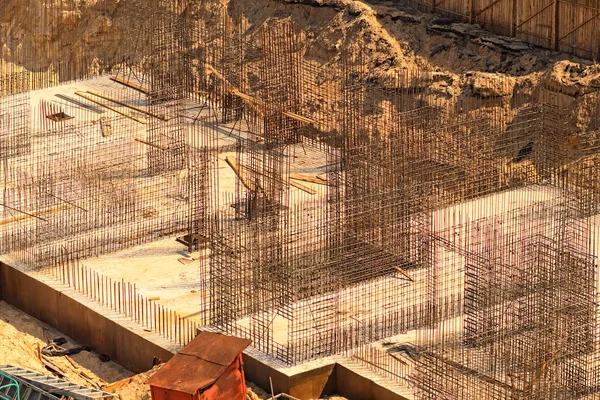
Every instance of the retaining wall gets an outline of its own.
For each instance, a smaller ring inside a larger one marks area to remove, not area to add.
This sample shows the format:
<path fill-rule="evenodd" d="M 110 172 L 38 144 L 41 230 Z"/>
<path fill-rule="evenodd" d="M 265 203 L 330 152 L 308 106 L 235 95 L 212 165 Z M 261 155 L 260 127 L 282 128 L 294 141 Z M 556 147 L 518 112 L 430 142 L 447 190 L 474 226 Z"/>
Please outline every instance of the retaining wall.
<path fill-rule="evenodd" d="M 413 6 L 423 11 L 434 12 L 463 22 L 476 23 L 493 32 L 500 34 L 517 38 L 531 44 L 554 50 L 566 52 L 582 57 L 597 60 L 600 53 L 600 0 L 398 0 L 399 2 Z"/>
<path fill-rule="evenodd" d="M 158 357 L 164 362 L 172 357 L 173 353 L 106 316 L 97 312 L 58 289 L 50 286 L 0 261 L 0 299 L 56 329 L 80 343 L 88 346 L 100 353 L 108 355 L 112 360 L 133 372 L 138 373 L 152 368 L 153 358 Z M 398 395 L 367 378 L 339 364 L 326 365 L 290 376 L 244 352 L 243 359 L 246 379 L 270 392 L 270 377 L 275 393 L 286 393 L 301 399 L 312 399 L 332 394 L 339 394 L 351 400 L 407 400 L 402 396 Z"/>
<path fill-rule="evenodd" d="M 136 373 L 142 372 L 152 368 L 154 356 L 166 361 L 173 356 L 171 352 L 163 348 L 105 316 L 94 311 L 85 305 L 63 293 L 24 273 L 3 263 L 0 263 L 0 299 L 26 313 L 47 324 L 75 340 L 92 348 L 96 351 L 107 355 L 115 362 Z"/>

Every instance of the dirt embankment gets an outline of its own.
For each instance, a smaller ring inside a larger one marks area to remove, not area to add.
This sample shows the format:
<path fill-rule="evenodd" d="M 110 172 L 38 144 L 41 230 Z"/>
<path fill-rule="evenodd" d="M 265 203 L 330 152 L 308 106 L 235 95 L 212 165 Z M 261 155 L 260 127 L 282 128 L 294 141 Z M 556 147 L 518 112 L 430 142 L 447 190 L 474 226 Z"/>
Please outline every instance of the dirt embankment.
<path fill-rule="evenodd" d="M 129 371 L 114 362 L 103 362 L 95 353 L 84 351 L 76 355 L 51 357 L 42 356 L 38 350 L 42 348 L 52 339 L 64 336 L 36 319 L 0 301 L 0 365 L 6 364 L 28 369 L 50 376 L 57 376 L 56 370 L 65 375 L 59 377 L 74 383 L 118 394 L 121 400 L 150 400 L 150 391 L 146 381 L 158 367 L 154 369 L 138 375 L 134 375 Z M 78 347 L 77 343 L 70 340 L 67 344 L 62 345 L 66 348 Z M 49 362 L 54 372 L 46 367 Z"/>
<path fill-rule="evenodd" d="M 134 375 L 129 371 L 112 362 L 104 362 L 94 353 L 84 351 L 78 354 L 67 357 L 63 356 L 44 358 L 66 374 L 63 379 L 86 386 L 104 390 L 117 394 L 121 400 L 147 400 L 151 399 L 150 388 L 146 383 L 149 377 L 159 369 L 160 365 L 150 370 L 140 374 Z M 30 316 L 0 301 L 0 365 L 11 365 L 36 371 L 51 376 L 56 376 L 46 367 L 37 348 L 42 348 L 52 339 L 63 336 L 58 332 Z M 272 396 L 249 381 L 247 384 L 247 400 L 267 399 Z M 63 346 L 67 348 L 76 347 L 77 343 L 71 341 Z M 332 396 L 326 398 L 333 400 L 346 400 L 342 397 Z"/>
<path fill-rule="evenodd" d="M 149 400 L 151 396 L 149 387 L 146 383 L 148 379 L 161 366 L 137 375 L 112 362 L 102 362 L 97 355 L 86 351 L 71 356 L 43 357 L 38 353 L 38 348 L 42 348 L 51 340 L 63 335 L 32 317 L 0 301 L 0 365 L 7 364 L 36 371 L 49 376 L 57 375 L 48 369 L 42 360 L 49 362 L 65 374 L 63 379 L 86 386 L 108 391 L 119 395 L 121 400 Z M 62 345 L 66 348 L 76 347 L 77 343 L 70 340 L 68 344 Z"/>
<path fill-rule="evenodd" d="M 574 134 L 600 129 L 600 123 L 596 117 L 600 86 L 600 69 L 591 62 L 533 47 L 517 40 L 494 35 L 474 25 L 458 24 L 441 17 L 416 11 L 393 2 L 381 1 L 321 0 L 190 0 L 185 16 L 211 29 L 220 19 L 216 17 L 222 9 L 233 18 L 243 18 L 248 24 L 247 34 L 251 36 L 265 22 L 276 19 L 291 18 L 302 33 L 305 49 L 303 56 L 306 61 L 325 70 L 339 61 L 342 55 L 360 49 L 364 56 L 362 61 L 369 74 L 379 77 L 405 71 L 429 71 L 434 78 L 424 89 L 428 104 L 467 105 L 467 109 L 501 109 L 489 113 L 503 113 L 507 121 L 519 117 L 521 107 L 536 98 L 542 98 L 560 107 L 570 124 L 564 140 Z M 149 22 L 156 10 L 145 0 L 54 0 L 63 7 L 52 7 L 36 0 L 7 0 L 0 18 L 0 54 L 5 63 L 33 71 L 47 71 L 56 58 L 65 64 L 78 66 L 93 73 L 105 71 L 124 62 L 133 63 L 143 61 L 148 44 Z M 525 144 L 531 138 L 522 138 Z"/>
<path fill-rule="evenodd" d="M 228 0 L 191 0 L 188 12 L 195 12 L 195 17 L 211 23 L 218 8 L 226 7 L 231 16 L 244 15 L 253 28 L 271 19 L 291 17 L 306 34 L 309 51 L 304 57 L 324 65 L 339 57 L 340 53 L 353 48 L 363 48 L 368 56 L 366 61 L 374 73 L 399 68 L 426 68 L 457 75 L 475 71 L 511 76 L 533 78 L 552 69 L 552 65 L 566 57 L 540 49 L 534 49 L 521 42 L 491 34 L 474 26 L 453 23 L 446 19 L 415 11 L 392 2 L 365 2 L 346 0 Z M 122 62 L 124 56 L 135 57 L 147 43 L 135 29 L 150 19 L 153 12 L 149 2 L 141 0 L 56 0 L 50 3 L 33 0 L 6 0 L 0 19 L 0 53 L 3 59 L 16 63 L 34 71 L 46 69 L 57 52 L 63 62 L 96 59 L 95 63 L 98 68 L 103 69 Z"/>
<path fill-rule="evenodd" d="M 361 48 L 365 55 L 364 64 L 373 75 L 405 70 L 434 70 L 437 78 L 430 90 L 438 96 L 456 98 L 462 95 L 490 98 L 518 93 L 538 93 L 543 90 L 562 94 L 563 104 L 576 116 L 582 98 L 599 90 L 600 72 L 592 63 L 530 46 L 522 42 L 494 35 L 475 26 L 453 23 L 447 19 L 416 11 L 393 2 L 378 1 L 368 2 L 345 0 L 199 0 L 191 2 L 186 13 L 210 26 L 215 23 L 217 10 L 224 7 L 231 16 L 243 15 L 250 25 L 249 33 L 269 19 L 292 18 L 304 33 L 307 49 L 304 58 L 317 65 L 326 66 L 338 60 L 342 53 Z M 140 61 L 149 40 L 141 33 L 154 11 L 147 0 L 55 0 L 55 4 L 33 0 L 6 0 L 0 19 L 0 59 L 35 72 L 49 69 L 53 59 L 69 65 L 82 65 L 91 72 L 103 72 L 124 61 Z M 584 129 L 586 122 L 580 114 L 579 125 Z"/>

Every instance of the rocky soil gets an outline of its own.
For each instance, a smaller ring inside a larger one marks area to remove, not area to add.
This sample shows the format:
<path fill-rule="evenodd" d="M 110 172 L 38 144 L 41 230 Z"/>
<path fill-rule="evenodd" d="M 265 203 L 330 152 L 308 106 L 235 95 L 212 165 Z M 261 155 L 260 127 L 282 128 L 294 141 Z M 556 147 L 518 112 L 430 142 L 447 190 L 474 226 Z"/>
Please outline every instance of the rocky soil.
<path fill-rule="evenodd" d="M 399 68 L 427 68 L 459 76 L 475 71 L 534 80 L 546 72 L 553 71 L 552 65 L 569 58 L 564 55 L 534 48 L 522 42 L 490 34 L 476 26 L 452 23 L 446 19 L 415 11 L 393 2 L 378 1 L 368 2 L 345 0 L 229 0 L 199 0 L 192 3 L 187 12 L 211 24 L 217 9 L 225 6 L 230 15 L 239 15 L 243 12 L 251 27 L 255 27 L 270 19 L 291 17 L 305 32 L 310 50 L 305 57 L 326 64 L 339 56 L 340 52 L 356 46 L 367 49 L 369 66 L 376 72 Z M 41 2 L 34 0 L 6 0 L 0 19 L 0 53 L 4 59 L 36 72 L 48 68 L 54 53 L 58 52 L 63 62 L 95 58 L 95 68 L 103 69 L 122 62 L 124 56 L 133 57 L 145 44 L 136 33 L 132 23 L 142 27 L 150 18 L 152 11 L 147 0 L 55 0 L 51 2 Z M 591 66 L 590 62 L 573 59 L 583 71 Z M 52 3 L 62 5 L 51 10 Z"/>

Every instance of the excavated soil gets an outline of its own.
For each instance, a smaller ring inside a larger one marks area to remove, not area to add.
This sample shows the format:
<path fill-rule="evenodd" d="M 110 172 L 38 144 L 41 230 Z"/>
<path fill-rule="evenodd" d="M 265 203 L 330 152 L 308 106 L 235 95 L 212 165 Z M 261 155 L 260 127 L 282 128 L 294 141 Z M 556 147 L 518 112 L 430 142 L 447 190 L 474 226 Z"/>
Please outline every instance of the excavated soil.
<path fill-rule="evenodd" d="M 48 375 L 53 376 L 52 372 L 48 370 L 38 355 L 38 347 L 42 348 L 52 339 L 65 336 L 41 322 L 8 305 L 0 300 L 0 364 L 7 364 L 29 369 Z M 117 381 L 132 375 L 129 371 L 111 361 L 103 363 L 96 354 L 84 351 L 78 354 L 70 356 L 48 357 L 47 359 L 65 373 L 65 379 L 77 384 L 94 387 L 98 389 L 109 382 Z M 79 346 L 73 340 L 62 346 L 67 348 Z"/>
<path fill-rule="evenodd" d="M 517 40 L 491 34 L 474 25 L 459 24 L 438 16 L 419 12 L 395 2 L 379 1 L 366 2 L 346 0 L 198 0 L 191 2 L 185 13 L 200 24 L 210 27 L 217 23 L 219 13 L 223 10 L 232 17 L 243 15 L 249 26 L 249 35 L 265 22 L 276 19 L 291 18 L 302 32 L 306 46 L 305 59 L 315 65 L 326 66 L 339 61 L 341 54 L 360 48 L 365 54 L 363 61 L 370 73 L 379 76 L 405 70 L 426 70 L 435 72 L 437 78 L 427 88 L 431 101 L 464 101 L 470 98 L 506 98 L 518 92 L 520 98 L 504 103 L 513 108 L 527 102 L 529 94 L 550 93 L 554 102 L 566 111 L 575 132 L 586 130 L 590 124 L 590 104 L 594 103 L 600 84 L 600 70 L 591 62 L 533 47 Z M 0 70 L 26 69 L 37 73 L 53 71 L 50 61 L 53 52 L 59 54 L 63 63 L 81 64 L 85 58 L 89 72 L 104 72 L 126 61 L 140 61 L 140 50 L 149 44 L 139 33 L 153 11 L 145 0 L 54 0 L 55 5 L 61 2 L 63 10 L 55 15 L 47 12 L 50 3 L 33 0 L 5 0 L 0 20 Z M 56 80 L 69 78 L 57 76 Z"/>
<path fill-rule="evenodd" d="M 395 69 L 429 68 L 452 75 L 460 80 L 467 74 L 474 71 L 538 82 L 545 72 L 554 72 L 557 81 L 566 85 L 577 82 L 580 74 L 585 73 L 592 63 L 545 50 L 533 48 L 521 42 L 487 33 L 474 25 L 454 24 L 446 19 L 429 14 L 417 12 L 396 2 L 377 1 L 367 2 L 344 0 L 252 0 L 199 0 L 193 3 L 186 12 L 210 25 L 215 23 L 217 11 L 224 6 L 232 17 L 244 14 L 251 29 L 273 19 L 292 18 L 305 33 L 310 50 L 305 57 L 324 65 L 339 57 L 341 52 L 356 47 L 364 48 L 368 54 L 367 64 L 374 73 Z M 43 3 L 35 0 L 8 0 L 0 17 L 0 53 L 3 59 L 33 71 L 41 71 L 49 68 L 50 52 L 59 51 L 62 62 L 77 61 L 82 54 L 93 54 L 96 58 L 93 66 L 101 70 L 122 62 L 123 54 L 135 55 L 138 47 L 148 44 L 131 37 L 131 17 L 140 24 L 149 18 L 151 11 L 144 0 L 82 0 L 55 0 L 54 3 L 62 2 L 62 10 L 59 15 L 48 15 Z M 580 65 L 568 74 L 554 70 L 553 65 L 564 60 L 571 60 Z M 34 51 L 26 52 L 27 47 Z"/>

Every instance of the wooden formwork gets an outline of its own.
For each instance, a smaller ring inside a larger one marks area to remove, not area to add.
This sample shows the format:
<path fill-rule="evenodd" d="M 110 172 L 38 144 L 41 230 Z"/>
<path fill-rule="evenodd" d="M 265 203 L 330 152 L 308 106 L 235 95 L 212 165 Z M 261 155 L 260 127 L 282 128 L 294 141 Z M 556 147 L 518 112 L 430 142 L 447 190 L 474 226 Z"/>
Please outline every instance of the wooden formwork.
<path fill-rule="evenodd" d="M 419 9 L 434 12 L 464 22 L 477 23 L 493 32 L 514 37 L 534 45 L 565 52 L 591 59 L 597 59 L 600 52 L 600 41 L 598 33 L 600 29 L 600 0 L 400 0 Z"/>

